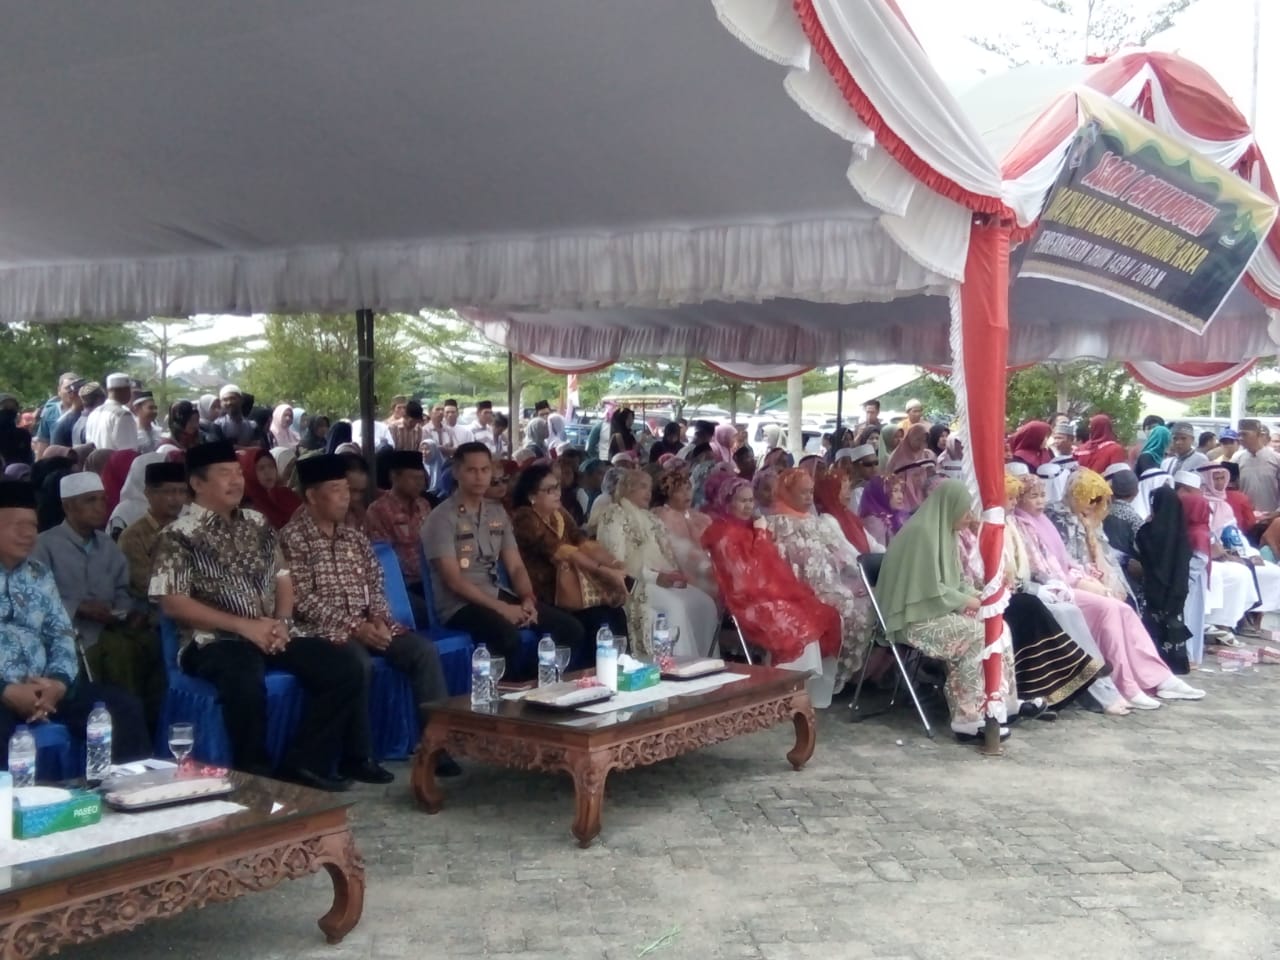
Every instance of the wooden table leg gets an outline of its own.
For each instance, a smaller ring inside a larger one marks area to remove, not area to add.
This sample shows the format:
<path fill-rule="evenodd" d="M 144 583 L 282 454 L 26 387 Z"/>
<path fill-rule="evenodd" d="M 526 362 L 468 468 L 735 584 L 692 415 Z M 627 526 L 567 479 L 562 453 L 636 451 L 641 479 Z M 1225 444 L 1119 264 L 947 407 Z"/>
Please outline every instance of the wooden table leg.
<path fill-rule="evenodd" d="M 800 770 L 813 755 L 816 744 L 816 717 L 810 698 L 805 691 L 792 696 L 792 705 L 794 712 L 793 719 L 796 736 L 795 747 L 786 755 L 795 770 Z"/>
<path fill-rule="evenodd" d="M 430 725 L 414 754 L 411 781 L 413 792 L 420 805 L 430 814 L 436 814 L 442 809 L 444 796 L 436 780 L 435 771 L 438 759 L 444 752 L 445 734 L 443 730 L 435 731 Z"/>
<path fill-rule="evenodd" d="M 603 796 L 605 782 L 611 769 L 611 763 L 607 758 L 596 755 L 582 754 L 573 758 L 570 770 L 575 785 L 575 817 L 572 827 L 572 832 L 582 849 L 588 848 L 601 829 Z"/>
<path fill-rule="evenodd" d="M 331 908 L 317 923 L 330 944 L 337 944 L 356 926 L 362 914 L 365 886 L 365 873 L 363 861 L 350 832 L 339 834 L 332 834 L 324 839 L 323 846 L 329 856 L 324 865 L 331 878 L 334 889 L 334 899 Z"/>

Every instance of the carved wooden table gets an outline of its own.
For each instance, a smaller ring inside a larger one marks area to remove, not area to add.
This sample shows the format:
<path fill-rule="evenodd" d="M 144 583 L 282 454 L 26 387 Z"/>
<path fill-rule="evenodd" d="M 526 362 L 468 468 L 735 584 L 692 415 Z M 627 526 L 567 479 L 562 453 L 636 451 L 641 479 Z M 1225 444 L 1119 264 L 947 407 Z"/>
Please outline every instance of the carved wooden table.
<path fill-rule="evenodd" d="M 602 714 L 552 712 L 513 701 L 501 701 L 486 711 L 473 709 L 466 695 L 429 705 L 429 721 L 413 759 L 412 788 L 428 814 L 440 812 L 444 797 L 433 772 L 440 752 L 510 768 L 569 773 L 575 785 L 576 816 L 571 830 L 582 848 L 588 847 L 600 831 L 604 784 L 610 772 L 644 766 L 790 720 L 795 724 L 796 743 L 786 757 L 797 771 L 812 757 L 816 740 L 815 717 L 802 674 L 770 668 L 734 664 L 729 669 L 748 677 L 704 692 L 682 696 L 628 710 Z"/>
<path fill-rule="evenodd" d="M 239 787 L 228 799 L 249 809 L 179 829 L 91 849 L 80 853 L 0 869 L 0 959 L 13 960 L 58 952 L 63 946 L 91 941 L 139 927 L 150 921 L 274 887 L 282 881 L 327 869 L 334 885 L 334 903 L 318 924 L 330 943 L 337 943 L 358 924 L 363 908 L 364 866 L 349 829 L 346 812 L 353 799 L 233 772 Z"/>

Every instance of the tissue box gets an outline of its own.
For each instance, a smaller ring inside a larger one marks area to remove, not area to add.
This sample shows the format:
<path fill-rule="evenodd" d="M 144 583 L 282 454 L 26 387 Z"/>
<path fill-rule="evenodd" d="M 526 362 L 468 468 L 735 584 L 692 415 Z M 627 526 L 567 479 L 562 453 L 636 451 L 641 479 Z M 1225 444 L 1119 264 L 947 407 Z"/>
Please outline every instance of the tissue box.
<path fill-rule="evenodd" d="M 102 799 L 97 793 L 85 791 L 71 791 L 71 795 L 60 801 L 33 807 L 22 807 L 15 801 L 13 812 L 13 835 L 15 839 L 29 839 L 94 824 L 100 821 L 102 812 Z"/>
<path fill-rule="evenodd" d="M 618 692 L 632 692 L 645 689 L 657 685 L 660 681 L 660 672 L 657 666 L 653 664 L 645 664 L 629 672 L 619 672 L 618 679 Z"/>

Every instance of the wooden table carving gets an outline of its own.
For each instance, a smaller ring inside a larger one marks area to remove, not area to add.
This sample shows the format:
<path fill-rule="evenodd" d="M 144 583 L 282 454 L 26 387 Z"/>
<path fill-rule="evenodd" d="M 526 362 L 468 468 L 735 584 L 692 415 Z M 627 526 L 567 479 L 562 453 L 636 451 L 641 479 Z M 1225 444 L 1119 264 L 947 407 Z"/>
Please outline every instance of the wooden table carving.
<path fill-rule="evenodd" d="M 286 807 L 273 821 L 270 805 L 173 831 L 33 864 L 25 879 L 25 866 L 12 868 L 19 882 L 0 894 L 0 959 L 17 960 L 57 953 L 62 946 L 90 941 L 136 928 L 148 922 L 275 887 L 282 881 L 326 870 L 333 881 L 333 905 L 318 922 L 329 943 L 337 943 L 358 924 L 363 909 L 364 865 L 347 823 L 347 804 L 303 788 L 234 774 L 245 786 L 230 798 L 240 804 L 256 797 Z"/>
<path fill-rule="evenodd" d="M 598 723 L 581 723 L 589 714 L 553 714 L 514 702 L 502 702 L 493 712 L 473 711 L 467 696 L 431 705 L 428 724 L 413 760 L 412 785 L 416 797 L 429 814 L 441 811 L 444 797 L 433 773 L 440 752 L 509 768 L 548 772 L 566 772 L 574 779 L 576 812 L 572 830 L 581 847 L 587 847 L 600 832 L 604 786 L 609 774 L 677 757 L 702 747 L 767 729 L 791 719 L 794 724 L 797 742 L 786 758 L 799 771 L 815 752 L 816 728 L 814 711 L 804 687 L 804 675 L 775 669 L 734 665 L 732 669 L 749 677 L 703 693 L 685 696 L 623 712 L 596 716 Z"/>

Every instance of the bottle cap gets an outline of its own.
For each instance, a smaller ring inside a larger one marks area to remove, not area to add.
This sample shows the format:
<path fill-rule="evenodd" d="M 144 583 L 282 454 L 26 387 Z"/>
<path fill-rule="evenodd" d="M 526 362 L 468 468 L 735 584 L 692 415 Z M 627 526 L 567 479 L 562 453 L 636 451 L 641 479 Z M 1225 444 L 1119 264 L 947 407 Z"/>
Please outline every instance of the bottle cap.
<path fill-rule="evenodd" d="M 29 728 L 27 724 L 20 724 L 15 727 L 15 733 L 24 733 L 29 731 Z"/>
<path fill-rule="evenodd" d="M 96 701 L 94 705 L 94 709 L 106 709 L 106 705 L 104 701 Z"/>

